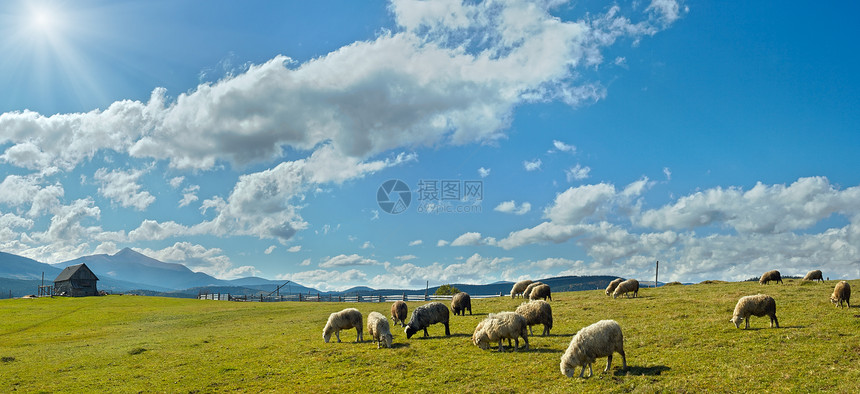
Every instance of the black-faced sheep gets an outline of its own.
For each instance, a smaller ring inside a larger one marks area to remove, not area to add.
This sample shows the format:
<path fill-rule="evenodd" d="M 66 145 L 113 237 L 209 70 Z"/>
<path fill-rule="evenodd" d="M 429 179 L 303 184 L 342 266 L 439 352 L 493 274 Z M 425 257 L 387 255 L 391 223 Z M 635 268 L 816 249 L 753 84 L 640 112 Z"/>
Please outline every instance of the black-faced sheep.
<path fill-rule="evenodd" d="M 835 287 L 830 299 L 833 304 L 841 308 L 842 308 L 842 301 L 844 300 L 850 309 L 850 295 L 851 291 L 849 282 L 844 281 L 840 281 Z"/>
<path fill-rule="evenodd" d="M 622 370 L 626 370 L 626 355 L 623 348 L 623 335 L 619 324 L 613 320 L 602 320 L 582 329 L 577 332 L 566 351 L 562 356 L 560 366 L 561 373 L 568 377 L 573 377 L 576 367 L 583 367 L 579 376 L 583 377 L 586 365 L 589 370 L 589 377 L 593 375 L 592 364 L 597 358 L 608 357 L 605 372 L 610 370 L 613 354 L 617 351 L 622 357 Z"/>
<path fill-rule="evenodd" d="M 615 278 L 617 279 L 611 281 L 608 285 L 605 291 L 606 296 L 611 296 L 614 292 L 614 291 L 620 283 L 624 281 L 624 279 L 622 278 Z"/>
<path fill-rule="evenodd" d="M 373 341 L 377 343 L 377 348 L 380 348 L 380 345 L 390 348 L 392 343 L 393 337 L 390 331 L 389 323 L 386 317 L 380 313 L 374 311 L 369 314 L 367 320 L 367 327 L 368 331 L 371 336 Z"/>
<path fill-rule="evenodd" d="M 529 335 L 533 335 L 532 326 L 538 324 L 543 324 L 544 327 L 542 335 L 548 335 L 553 325 L 552 308 L 548 302 L 541 300 L 535 300 L 521 304 L 516 310 L 516 312 L 524 317 L 529 330 Z"/>
<path fill-rule="evenodd" d="M 525 280 L 515 283 L 512 287 L 511 292 L 510 294 L 512 299 L 516 297 L 518 295 L 522 295 L 527 286 L 531 284 L 533 282 L 530 280 Z"/>
<path fill-rule="evenodd" d="M 523 292 L 523 298 L 528 299 L 530 298 L 530 294 L 533 290 L 536 287 L 543 284 L 542 282 L 531 282 L 533 283 L 529 284 Z"/>
<path fill-rule="evenodd" d="M 513 312 L 499 312 L 501 313 L 490 314 L 483 321 L 479 323 L 472 337 L 474 344 L 482 349 L 488 349 L 491 342 L 499 342 L 499 352 L 504 352 L 503 343 L 503 339 L 515 339 L 514 352 L 519 348 L 519 338 L 522 337 L 525 343 L 524 349 L 529 349 L 527 325 L 525 318 L 520 314 Z"/>
<path fill-rule="evenodd" d="M 803 279 L 805 281 L 812 281 L 816 280 L 823 281 L 823 275 L 821 270 L 812 270 L 807 273 Z"/>
<path fill-rule="evenodd" d="M 449 322 L 449 311 L 446 305 L 439 302 L 432 302 L 427 304 L 420 306 L 413 311 L 410 321 L 405 327 L 405 331 L 407 338 L 411 338 L 416 332 L 423 329 L 425 338 L 429 336 L 427 329 L 431 324 L 442 323 L 445 328 L 445 335 L 450 337 Z"/>
<path fill-rule="evenodd" d="M 363 340 L 363 320 L 362 315 L 356 308 L 348 308 L 341 311 L 330 314 L 327 322 L 323 330 L 323 338 L 326 343 L 328 343 L 333 332 L 337 338 L 337 342 L 341 342 L 339 335 L 340 330 L 355 328 L 357 332 L 356 342 L 359 342 Z"/>
<path fill-rule="evenodd" d="M 775 301 L 772 297 L 761 294 L 748 296 L 740 298 L 734 310 L 733 316 L 729 321 L 735 324 L 736 328 L 739 328 L 742 321 L 745 321 L 745 328 L 749 328 L 749 319 L 750 315 L 759 317 L 766 316 L 770 316 L 771 327 L 779 328 L 778 321 L 776 315 L 776 308 Z"/>
<path fill-rule="evenodd" d="M 455 316 L 459 314 L 465 316 L 465 310 L 468 309 L 471 316 L 472 314 L 471 299 L 469 293 L 461 292 L 456 294 L 452 297 L 451 308 Z"/>
<path fill-rule="evenodd" d="M 759 283 L 765 285 L 769 283 L 767 282 L 774 281 L 781 284 L 783 283 L 781 277 L 780 272 L 777 270 L 772 270 L 764 273 L 760 278 Z"/>
<path fill-rule="evenodd" d="M 398 300 L 393 303 L 391 307 L 391 313 L 393 322 L 396 324 L 398 320 L 399 320 L 402 327 L 405 327 L 405 321 L 408 317 L 408 308 L 406 302 Z"/>
<path fill-rule="evenodd" d="M 638 280 L 634 279 L 628 279 L 618 284 L 614 291 L 612 295 L 614 299 L 623 294 L 625 297 L 629 297 L 628 293 L 632 293 L 634 298 L 638 295 L 639 285 Z"/>
<path fill-rule="evenodd" d="M 540 299 L 547 300 L 552 300 L 551 294 L 551 290 L 550 286 L 545 284 L 541 284 L 533 288 L 530 293 L 529 298 L 531 300 L 536 300 Z"/>

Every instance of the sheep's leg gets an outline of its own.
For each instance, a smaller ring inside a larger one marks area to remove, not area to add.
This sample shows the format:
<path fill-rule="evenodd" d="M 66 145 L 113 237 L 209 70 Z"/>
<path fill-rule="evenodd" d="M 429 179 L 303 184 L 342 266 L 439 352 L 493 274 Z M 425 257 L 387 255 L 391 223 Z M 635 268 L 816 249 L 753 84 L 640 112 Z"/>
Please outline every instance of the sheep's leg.
<path fill-rule="evenodd" d="M 517 351 L 517 350 L 519 347 L 519 337 L 515 337 L 517 338 L 514 338 L 515 342 L 515 347 L 514 345 L 513 351 Z"/>
<path fill-rule="evenodd" d="M 745 329 L 748 329 L 749 327 L 749 316 L 745 317 Z"/>
<path fill-rule="evenodd" d="M 618 352 L 622 357 L 622 370 L 627 370 L 626 361 L 626 355 L 624 351 L 623 350 L 619 350 Z"/>
<path fill-rule="evenodd" d="M 530 325 L 528 326 L 529 332 L 530 333 L 528 334 L 533 335 L 532 326 Z"/>
<path fill-rule="evenodd" d="M 776 328 L 779 328 L 778 320 L 775 314 L 772 317 L 772 327 L 774 324 Z"/>
<path fill-rule="evenodd" d="M 451 334 L 450 335 L 449 323 L 445 322 L 447 323 L 444 323 L 445 330 L 445 334 L 446 336 L 450 336 Z"/>
<path fill-rule="evenodd" d="M 429 337 L 429 334 L 427 328 L 424 328 L 424 337 Z"/>
<path fill-rule="evenodd" d="M 363 341 L 363 331 L 357 329 L 357 337 L 356 342 L 360 342 Z"/>
<path fill-rule="evenodd" d="M 503 340 L 501 337 L 499 340 L 499 346 L 498 351 L 500 352 L 504 352 L 503 344 Z"/>
<path fill-rule="evenodd" d="M 524 332 L 523 334 L 523 338 L 525 343 L 524 350 L 528 350 L 529 349 L 529 345 L 528 338 L 525 334 Z"/>
<path fill-rule="evenodd" d="M 335 334 L 337 338 L 337 342 L 340 343 L 341 343 L 341 340 L 339 336 L 339 330 L 334 332 L 336 333 Z"/>
<path fill-rule="evenodd" d="M 614 354 L 610 353 L 607 358 L 607 364 L 605 369 L 604 372 L 608 372 L 610 369 L 613 356 L 613 355 Z"/>

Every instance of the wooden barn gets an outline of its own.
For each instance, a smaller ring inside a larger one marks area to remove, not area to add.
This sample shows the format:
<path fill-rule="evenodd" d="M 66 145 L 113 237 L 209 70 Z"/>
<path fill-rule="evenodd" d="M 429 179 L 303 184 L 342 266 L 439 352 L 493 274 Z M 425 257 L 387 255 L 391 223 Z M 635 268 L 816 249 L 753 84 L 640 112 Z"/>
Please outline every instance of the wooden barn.
<path fill-rule="evenodd" d="M 65 268 L 54 281 L 54 295 L 78 297 L 85 296 L 95 296 L 99 295 L 96 284 L 98 280 L 96 276 L 84 263 L 76 265 L 73 265 Z"/>

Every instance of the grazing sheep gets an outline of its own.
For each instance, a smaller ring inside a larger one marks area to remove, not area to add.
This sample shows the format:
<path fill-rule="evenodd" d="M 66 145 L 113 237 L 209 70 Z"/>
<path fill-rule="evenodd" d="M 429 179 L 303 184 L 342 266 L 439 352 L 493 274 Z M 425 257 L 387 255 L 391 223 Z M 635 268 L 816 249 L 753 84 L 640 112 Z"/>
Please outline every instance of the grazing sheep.
<path fill-rule="evenodd" d="M 562 356 L 560 366 L 561 373 L 568 377 L 573 377 L 576 367 L 582 367 L 579 377 L 583 377 L 586 365 L 589 370 L 589 377 L 593 376 L 592 363 L 598 358 L 606 356 L 608 358 L 605 372 L 609 371 L 612 361 L 613 353 L 618 352 L 622 357 L 622 370 L 626 370 L 626 355 L 623 348 L 623 335 L 619 324 L 613 320 L 602 320 L 580 330 L 575 335 L 566 351 Z"/>
<path fill-rule="evenodd" d="M 522 296 L 524 291 L 528 285 L 529 285 L 533 282 L 530 280 L 524 280 L 516 283 L 513 286 L 510 294 L 512 299 L 516 297 L 517 295 L 521 295 Z"/>
<path fill-rule="evenodd" d="M 763 273 L 759 281 L 760 284 L 768 284 L 768 282 L 773 281 L 782 284 L 783 282 L 781 278 L 780 272 L 777 270 L 773 270 Z"/>
<path fill-rule="evenodd" d="M 416 332 L 423 329 L 425 338 L 429 336 L 427 329 L 431 324 L 442 323 L 445 328 L 445 335 L 450 337 L 449 322 L 449 310 L 445 305 L 439 302 L 432 302 L 427 304 L 420 306 L 413 311 L 410 321 L 405 327 L 405 331 L 407 338 L 411 338 Z"/>
<path fill-rule="evenodd" d="M 739 328 L 742 321 L 745 321 L 745 328 L 749 328 L 749 316 L 754 316 L 761 317 L 766 315 L 770 317 L 771 323 L 771 327 L 779 328 L 778 321 L 776 315 L 776 308 L 775 301 L 772 297 L 762 294 L 747 296 L 740 298 L 734 310 L 733 317 L 729 320 Z"/>
<path fill-rule="evenodd" d="M 533 335 L 532 326 L 538 324 L 543 324 L 544 327 L 542 335 L 544 336 L 549 334 L 553 324 L 552 309 L 548 302 L 541 300 L 536 300 L 523 303 L 516 309 L 516 312 L 524 317 L 529 329 L 529 335 Z"/>
<path fill-rule="evenodd" d="M 514 352 L 519 346 L 519 338 L 523 337 L 525 345 L 523 349 L 527 350 L 529 348 L 527 327 L 526 319 L 521 315 L 515 312 L 502 312 L 494 314 L 490 314 L 477 326 L 475 331 L 472 336 L 474 344 L 482 349 L 486 349 L 490 347 L 490 342 L 494 342 L 498 341 L 500 353 L 504 351 L 503 344 L 503 339 L 508 339 L 510 345 L 510 339 L 515 339 Z"/>
<path fill-rule="evenodd" d="M 823 277 L 822 272 L 821 270 L 812 270 L 807 273 L 803 279 L 805 281 L 812 281 L 816 280 L 823 281 Z"/>
<path fill-rule="evenodd" d="M 528 299 L 530 298 L 530 294 L 533 290 L 534 288 L 543 284 L 542 282 L 531 282 L 533 283 L 529 284 L 523 292 L 523 298 Z"/>
<path fill-rule="evenodd" d="M 610 282 L 607 287 L 605 291 L 606 296 L 608 296 L 612 295 L 614 291 L 620 283 L 624 281 L 624 279 L 622 278 L 616 278 L 616 279 Z"/>
<path fill-rule="evenodd" d="M 452 298 L 451 309 L 455 315 L 461 314 L 461 315 L 465 316 L 465 310 L 468 309 L 471 316 L 472 314 L 471 299 L 469 294 L 464 292 L 456 293 Z"/>
<path fill-rule="evenodd" d="M 356 308 L 348 308 L 339 312 L 331 313 L 323 331 L 323 338 L 326 343 L 328 343 L 333 332 L 336 335 L 338 344 L 341 340 L 338 333 L 342 330 L 355 328 L 357 332 L 357 337 L 356 342 L 359 342 L 363 340 L 363 330 L 362 332 L 363 320 L 362 315 Z"/>
<path fill-rule="evenodd" d="M 850 309 L 850 295 L 851 291 L 849 283 L 845 281 L 841 281 L 837 283 L 831 296 L 831 302 L 841 308 L 842 308 L 842 301 L 844 300 Z"/>
<path fill-rule="evenodd" d="M 369 333 L 372 337 L 373 341 L 377 343 L 377 348 L 379 349 L 381 345 L 390 348 L 392 343 L 393 337 L 390 331 L 389 323 L 386 317 L 380 313 L 374 311 L 369 314 L 367 320 L 367 328 Z"/>
<path fill-rule="evenodd" d="M 535 287 L 531 290 L 529 297 L 530 300 L 536 300 L 540 299 L 547 300 L 545 299 L 552 300 L 551 294 L 551 290 L 550 286 L 545 284 L 540 285 Z"/>
<path fill-rule="evenodd" d="M 391 313 L 393 322 L 396 324 L 398 320 L 399 320 L 402 327 L 405 327 L 405 321 L 408 316 L 408 308 L 406 302 L 398 300 L 393 303 L 391 307 Z"/>
<path fill-rule="evenodd" d="M 638 280 L 634 279 L 628 279 L 618 284 L 613 293 L 613 298 L 616 298 L 620 295 L 625 295 L 625 297 L 629 297 L 628 293 L 633 293 L 633 299 L 638 295 L 639 285 Z"/>

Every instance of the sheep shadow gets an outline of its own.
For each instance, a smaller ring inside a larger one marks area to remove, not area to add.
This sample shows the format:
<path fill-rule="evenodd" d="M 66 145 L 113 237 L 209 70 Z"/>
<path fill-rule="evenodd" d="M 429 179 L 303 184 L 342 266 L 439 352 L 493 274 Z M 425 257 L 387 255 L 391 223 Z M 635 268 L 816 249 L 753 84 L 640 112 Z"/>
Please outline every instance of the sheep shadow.
<path fill-rule="evenodd" d="M 628 366 L 627 371 L 619 369 L 614 372 L 614 376 L 623 376 L 627 375 L 632 376 L 658 376 L 665 372 L 670 370 L 671 368 L 667 366 L 661 365 L 657 365 L 653 366 L 644 367 L 636 366 Z"/>
<path fill-rule="evenodd" d="M 396 343 L 392 343 L 391 347 L 392 349 L 409 348 L 411 345 L 408 343 L 403 342 L 400 342 Z"/>
<path fill-rule="evenodd" d="M 526 352 L 532 353 L 550 354 L 554 353 L 558 354 L 563 353 L 563 350 L 559 349 L 545 348 L 538 348 L 530 347 Z"/>

